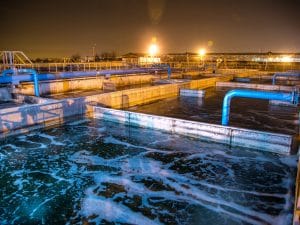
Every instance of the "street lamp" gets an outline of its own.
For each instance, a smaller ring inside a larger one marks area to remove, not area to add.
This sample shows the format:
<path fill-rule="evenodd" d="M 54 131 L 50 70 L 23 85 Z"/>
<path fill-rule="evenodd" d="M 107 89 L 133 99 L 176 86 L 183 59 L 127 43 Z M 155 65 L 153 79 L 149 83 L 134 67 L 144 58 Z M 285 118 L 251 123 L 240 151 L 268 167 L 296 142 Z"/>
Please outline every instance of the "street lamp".
<path fill-rule="evenodd" d="M 204 57 L 206 53 L 206 49 L 203 48 L 199 49 L 198 55 L 199 53 L 200 57 Z"/>
<path fill-rule="evenodd" d="M 206 54 L 206 49 L 204 48 L 200 48 L 202 49 L 199 49 L 198 53 L 200 57 L 201 63 L 202 61 L 202 65 L 204 68 L 204 57 Z"/>
<path fill-rule="evenodd" d="M 155 57 L 153 56 L 157 55 L 158 51 L 158 47 L 156 43 L 155 45 L 154 43 L 150 45 L 148 51 L 148 52 L 151 57 Z"/>

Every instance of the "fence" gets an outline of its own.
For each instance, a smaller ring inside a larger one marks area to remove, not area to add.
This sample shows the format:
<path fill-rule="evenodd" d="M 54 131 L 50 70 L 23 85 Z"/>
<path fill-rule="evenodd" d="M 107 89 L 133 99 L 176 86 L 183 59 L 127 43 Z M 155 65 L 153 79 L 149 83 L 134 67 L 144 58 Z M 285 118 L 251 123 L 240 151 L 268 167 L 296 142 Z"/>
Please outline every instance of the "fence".
<path fill-rule="evenodd" d="M 263 71 L 279 71 L 296 70 L 300 70 L 300 63 L 298 62 L 289 63 L 281 62 L 268 62 L 238 61 L 226 61 L 219 64 L 213 61 L 197 62 L 164 62 L 161 64 L 169 64 L 172 69 L 187 71 L 190 70 L 218 69 L 255 69 Z M 153 67 L 153 65 L 141 65 L 134 63 L 128 63 L 121 61 L 109 61 L 107 62 L 78 63 L 44 63 L 22 64 L 14 64 L 15 67 L 19 69 L 28 69 L 28 68 L 37 70 L 40 73 L 54 73 L 70 71 L 81 71 L 104 70 L 115 69 L 115 70 L 135 68 L 144 67 Z M 0 64 L 0 72 L 10 67 L 6 64 Z"/>

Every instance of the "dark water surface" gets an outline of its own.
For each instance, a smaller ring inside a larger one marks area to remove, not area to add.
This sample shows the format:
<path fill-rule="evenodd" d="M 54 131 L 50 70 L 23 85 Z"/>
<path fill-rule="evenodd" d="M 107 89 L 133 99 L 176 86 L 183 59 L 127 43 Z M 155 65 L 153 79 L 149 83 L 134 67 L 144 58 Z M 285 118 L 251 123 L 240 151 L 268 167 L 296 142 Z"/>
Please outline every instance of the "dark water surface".
<path fill-rule="evenodd" d="M 298 134 L 298 125 L 299 121 L 298 110 L 296 107 L 291 107 L 272 105 L 269 104 L 268 100 L 237 98 L 233 98 L 231 102 L 230 121 L 229 120 L 230 126 L 280 133 L 287 134 Z M 225 88 L 211 88 L 206 90 L 206 94 L 205 98 L 185 97 L 179 97 L 171 98 L 145 105 L 130 108 L 129 110 L 137 112 L 178 118 L 183 119 L 217 124 L 221 124 L 222 105 L 224 96 L 231 89 Z"/>
<path fill-rule="evenodd" d="M 95 120 L 82 120 L 65 125 L 10 138 L 0 143 L 0 218 L 1 224 L 151 224 L 221 224 L 261 224 L 280 225 L 291 224 L 293 207 L 294 185 L 296 169 L 296 156 L 285 156 L 238 148 L 231 148 L 218 144 L 203 142 L 191 138 L 163 133 L 158 131 L 126 127 L 121 125 L 106 123 Z"/>

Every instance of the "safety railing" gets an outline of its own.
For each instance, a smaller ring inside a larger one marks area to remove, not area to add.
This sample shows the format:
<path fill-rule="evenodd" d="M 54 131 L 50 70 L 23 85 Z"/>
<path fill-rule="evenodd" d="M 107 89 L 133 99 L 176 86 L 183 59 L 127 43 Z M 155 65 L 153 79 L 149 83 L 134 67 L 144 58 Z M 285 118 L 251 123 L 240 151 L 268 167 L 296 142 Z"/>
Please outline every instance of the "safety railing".
<path fill-rule="evenodd" d="M 272 84 L 275 85 L 276 83 L 276 78 L 279 77 L 293 77 L 300 78 L 300 72 L 283 72 L 281 73 L 275 73 L 272 78 Z"/>

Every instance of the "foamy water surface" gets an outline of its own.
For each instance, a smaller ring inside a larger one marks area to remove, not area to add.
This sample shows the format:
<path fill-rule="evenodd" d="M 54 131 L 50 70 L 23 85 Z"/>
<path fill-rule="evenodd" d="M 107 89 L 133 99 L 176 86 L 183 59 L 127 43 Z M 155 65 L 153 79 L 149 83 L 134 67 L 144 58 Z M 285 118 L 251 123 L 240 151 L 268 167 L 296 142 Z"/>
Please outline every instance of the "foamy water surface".
<path fill-rule="evenodd" d="M 181 136 L 173 135 L 151 130 L 125 127 L 125 126 L 95 121 L 82 120 L 62 126 L 15 137 L 0 143 L 0 181 L 1 185 L 0 212 L 0 224 L 136 224 L 140 225 L 165 224 L 258 224 L 283 225 L 292 223 L 293 190 L 296 166 L 296 156 L 283 156 L 251 150 L 227 147 L 223 145 L 205 142 Z"/>

